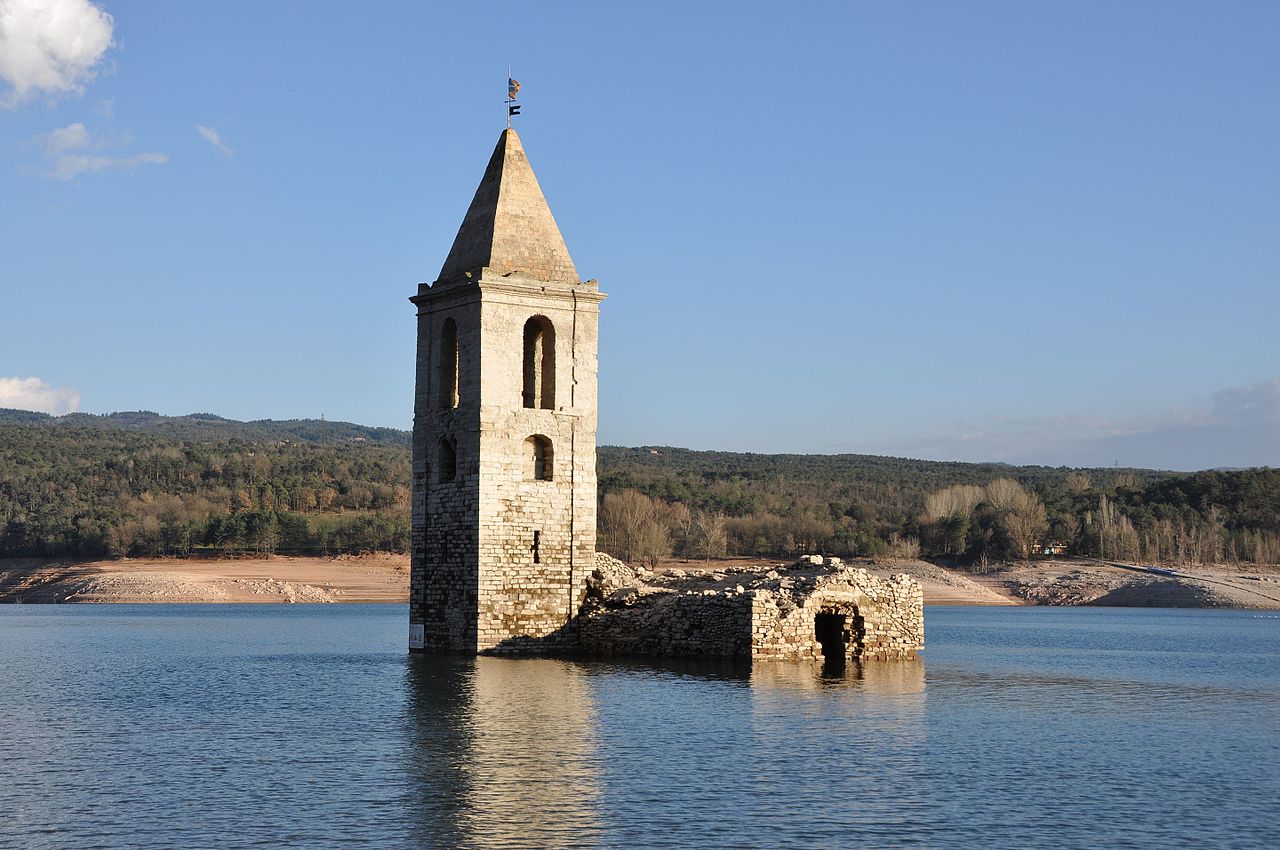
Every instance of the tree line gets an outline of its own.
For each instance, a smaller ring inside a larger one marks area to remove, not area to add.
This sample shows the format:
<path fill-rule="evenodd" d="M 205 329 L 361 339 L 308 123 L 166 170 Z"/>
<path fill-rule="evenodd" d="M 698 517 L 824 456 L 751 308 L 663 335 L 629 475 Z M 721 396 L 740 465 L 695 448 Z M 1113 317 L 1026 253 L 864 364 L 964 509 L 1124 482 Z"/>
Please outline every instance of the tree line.
<path fill-rule="evenodd" d="M 150 433 L 96 428 L 58 428 L 0 425 L 0 556 L 107 557 L 256 553 L 332 554 L 380 551 L 408 551 L 410 476 L 408 448 L 363 442 L 337 443 L 274 441 L 255 442 L 236 437 L 205 442 L 177 441 Z"/>
<path fill-rule="evenodd" d="M 758 455 L 651 447 L 598 449 L 600 548 L 628 560 L 736 555 L 780 558 L 815 552 L 837 555 L 928 557 L 977 568 L 1058 548 L 1064 554 L 1171 563 L 1280 561 L 1280 471 L 1267 468 L 1182 475 L 1152 471 L 951 463 L 856 455 Z M 107 557 L 255 553 L 329 554 L 408 550 L 411 473 L 407 433 L 334 422 L 240 423 L 215 417 L 160 417 L 138 413 L 76 419 L 7 415 L 0 410 L 0 557 Z"/>
<path fill-rule="evenodd" d="M 857 455 L 754 455 L 657 448 L 602 448 L 598 451 L 602 498 L 599 529 L 600 547 L 624 559 L 653 560 L 668 556 L 705 558 L 726 555 L 786 557 L 807 553 L 859 556 L 925 557 L 979 570 L 994 564 L 1046 554 L 1168 563 L 1280 563 L 1280 470 L 1267 468 L 1178 474 L 1136 469 L 1079 469 L 933 462 Z"/>

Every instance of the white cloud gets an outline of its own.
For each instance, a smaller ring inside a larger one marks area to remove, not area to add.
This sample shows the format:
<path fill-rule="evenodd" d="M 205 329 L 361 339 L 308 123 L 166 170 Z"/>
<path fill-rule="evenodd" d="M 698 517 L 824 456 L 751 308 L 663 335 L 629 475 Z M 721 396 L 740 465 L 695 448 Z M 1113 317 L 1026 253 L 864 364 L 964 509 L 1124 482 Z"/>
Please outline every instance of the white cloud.
<path fill-rule="evenodd" d="M 228 156 L 232 155 L 233 151 L 224 143 L 218 131 L 214 128 L 202 125 L 196 125 L 197 132 L 213 146 L 217 150 L 221 153 Z"/>
<path fill-rule="evenodd" d="M 97 65 L 113 42 L 113 17 L 86 0 L 0 0 L 0 77 L 11 89 L 0 97 L 0 103 L 11 108 L 29 99 L 38 92 L 54 95 L 81 91 L 84 83 L 92 79 Z"/>
<path fill-rule="evenodd" d="M 45 412 L 54 415 L 63 415 L 78 410 L 82 394 L 77 390 L 69 388 L 52 388 L 39 378 L 0 377 L 0 408 L 10 408 Z"/>
<path fill-rule="evenodd" d="M 46 153 L 52 155 L 67 151 L 89 147 L 91 140 L 88 132 L 83 123 L 77 122 L 42 135 L 39 140 Z"/>
<path fill-rule="evenodd" d="M 159 153 L 144 153 L 128 157 L 93 156 L 89 155 L 64 155 L 58 158 L 46 173 L 47 176 L 62 180 L 68 180 L 82 173 L 89 173 L 112 169 L 130 170 L 141 164 L 162 164 L 169 161 L 169 156 Z"/>

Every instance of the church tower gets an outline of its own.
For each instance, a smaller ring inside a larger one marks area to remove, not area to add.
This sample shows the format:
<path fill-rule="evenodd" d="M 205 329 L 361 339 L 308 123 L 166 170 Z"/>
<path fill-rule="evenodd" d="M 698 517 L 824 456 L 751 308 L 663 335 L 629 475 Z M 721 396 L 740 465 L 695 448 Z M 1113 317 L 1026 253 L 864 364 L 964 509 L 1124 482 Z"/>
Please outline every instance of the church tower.
<path fill-rule="evenodd" d="M 536 652 L 572 645 L 572 623 L 585 594 L 585 580 L 594 567 L 596 500 L 597 341 L 600 294 L 596 280 L 581 281 L 515 130 L 503 131 L 438 277 L 410 299 L 417 307 L 417 364 L 413 442 L 412 565 L 410 600 L 410 648 L 432 652 Z"/>

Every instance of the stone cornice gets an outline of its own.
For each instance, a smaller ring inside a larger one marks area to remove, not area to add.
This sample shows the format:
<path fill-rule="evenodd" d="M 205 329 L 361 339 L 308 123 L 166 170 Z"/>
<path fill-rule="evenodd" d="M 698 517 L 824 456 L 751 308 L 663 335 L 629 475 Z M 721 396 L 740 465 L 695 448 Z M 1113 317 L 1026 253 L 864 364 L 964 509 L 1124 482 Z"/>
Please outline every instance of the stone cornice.
<path fill-rule="evenodd" d="M 486 267 L 475 271 L 438 280 L 431 284 L 420 284 L 418 294 L 408 299 L 420 308 L 462 300 L 480 293 L 519 296 L 528 296 L 570 302 L 600 303 L 608 296 L 598 290 L 598 282 L 594 279 L 580 282 L 558 281 L 545 281 L 517 272 L 501 273 Z"/>

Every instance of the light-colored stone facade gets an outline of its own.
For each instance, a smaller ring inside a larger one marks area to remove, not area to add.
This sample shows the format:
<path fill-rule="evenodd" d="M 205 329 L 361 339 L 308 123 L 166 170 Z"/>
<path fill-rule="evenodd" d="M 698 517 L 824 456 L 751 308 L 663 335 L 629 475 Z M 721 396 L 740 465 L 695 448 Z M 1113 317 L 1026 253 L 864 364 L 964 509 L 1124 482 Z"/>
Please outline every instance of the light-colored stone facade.
<path fill-rule="evenodd" d="M 923 645 L 923 597 L 919 583 L 902 573 L 884 579 L 833 557 L 807 556 L 790 565 L 733 574 L 642 574 L 601 553 L 590 584 L 591 601 L 580 616 L 579 636 L 582 649 L 591 654 L 793 660 L 798 659 L 840 663 L 914 658 Z"/>
<path fill-rule="evenodd" d="M 580 281 L 515 132 L 506 130 L 501 138 L 439 278 L 411 299 L 418 306 L 418 346 L 414 436 L 414 481 L 410 633 L 411 649 L 463 653 L 549 651 L 573 644 L 573 624 L 594 564 L 596 509 L 595 447 L 598 310 L 602 296 L 595 281 Z"/>

